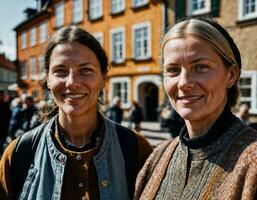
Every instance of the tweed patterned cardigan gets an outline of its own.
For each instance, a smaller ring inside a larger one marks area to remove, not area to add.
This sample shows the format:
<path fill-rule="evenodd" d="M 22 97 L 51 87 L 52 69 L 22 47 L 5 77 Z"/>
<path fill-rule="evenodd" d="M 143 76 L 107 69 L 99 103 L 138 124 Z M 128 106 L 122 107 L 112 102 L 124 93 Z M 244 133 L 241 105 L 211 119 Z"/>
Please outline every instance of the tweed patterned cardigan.
<path fill-rule="evenodd" d="M 191 149 L 181 142 L 181 138 L 177 138 L 167 141 L 156 147 L 155 151 L 151 154 L 137 178 L 134 200 L 153 200 L 151 199 L 172 200 L 182 199 L 203 200 L 211 199 L 220 200 L 252 200 L 257 199 L 257 132 L 243 124 L 240 120 L 234 117 L 234 121 L 219 138 L 206 147 Z"/>

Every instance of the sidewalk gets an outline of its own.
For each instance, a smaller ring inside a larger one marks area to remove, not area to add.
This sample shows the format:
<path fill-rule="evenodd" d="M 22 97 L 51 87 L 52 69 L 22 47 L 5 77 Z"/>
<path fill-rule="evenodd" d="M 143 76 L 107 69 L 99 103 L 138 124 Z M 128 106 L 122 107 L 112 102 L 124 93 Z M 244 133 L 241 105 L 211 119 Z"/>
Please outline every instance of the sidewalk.
<path fill-rule="evenodd" d="M 171 137 L 170 133 L 163 131 L 161 131 L 160 124 L 159 122 L 142 122 L 141 125 L 141 129 L 140 133 L 149 141 L 151 145 L 155 146 L 161 142 L 170 138 L 172 138 Z M 126 127 L 128 127 L 128 122 L 122 122 L 122 125 Z"/>

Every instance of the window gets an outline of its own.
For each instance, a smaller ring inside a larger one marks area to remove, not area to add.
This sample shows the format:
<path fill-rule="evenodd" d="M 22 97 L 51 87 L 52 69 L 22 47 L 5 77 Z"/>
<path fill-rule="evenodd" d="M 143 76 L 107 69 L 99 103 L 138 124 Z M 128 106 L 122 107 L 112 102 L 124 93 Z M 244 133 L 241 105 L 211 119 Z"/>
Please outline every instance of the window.
<path fill-rule="evenodd" d="M 96 32 L 92 34 L 101 45 L 103 46 L 103 32 Z"/>
<path fill-rule="evenodd" d="M 124 1 L 126 0 L 112 0 L 111 3 L 111 13 L 113 14 L 118 13 L 124 10 L 125 8 L 125 3 Z"/>
<path fill-rule="evenodd" d="M 240 103 L 247 103 L 249 106 L 250 104 L 250 113 L 257 114 L 257 71 L 242 71 L 239 81 L 240 93 Z"/>
<path fill-rule="evenodd" d="M 211 10 L 211 3 L 210 1 L 212 0 L 187 0 L 187 9 L 188 7 L 187 11 L 189 16 L 195 15 L 199 15 L 209 13 Z"/>
<path fill-rule="evenodd" d="M 257 0 L 239 0 L 239 19 L 241 20 L 245 20 L 253 18 L 257 18 Z"/>
<path fill-rule="evenodd" d="M 133 25 L 132 29 L 133 31 L 132 35 L 133 39 L 133 57 L 138 60 L 147 59 L 151 57 L 151 26 L 150 22 L 146 22 L 144 23 Z"/>
<path fill-rule="evenodd" d="M 39 79 L 42 80 L 45 78 L 44 63 L 44 57 L 43 56 L 39 56 L 38 58 L 39 66 L 39 70 L 40 68 L 39 73 Z"/>
<path fill-rule="evenodd" d="M 24 62 L 21 62 L 20 67 L 20 77 L 22 80 L 26 79 L 26 61 L 22 61 Z"/>
<path fill-rule="evenodd" d="M 34 46 L 36 43 L 36 29 L 37 28 L 33 27 L 30 32 L 30 46 Z"/>
<path fill-rule="evenodd" d="M 73 0 L 73 10 L 72 21 L 75 23 L 82 21 L 83 17 L 83 1 L 81 0 Z"/>
<path fill-rule="evenodd" d="M 133 7 L 138 7 L 146 5 L 148 2 L 148 0 L 133 0 Z"/>
<path fill-rule="evenodd" d="M 33 80 L 37 79 L 37 71 L 36 66 L 37 68 L 36 61 L 36 57 L 31 57 L 30 60 L 30 79 Z"/>
<path fill-rule="evenodd" d="M 102 17 L 103 13 L 102 2 L 102 0 L 89 0 L 89 15 L 90 19 L 95 20 L 93 19 L 97 19 L 101 17 Z"/>
<path fill-rule="evenodd" d="M 121 63 L 125 61 L 125 27 L 120 27 L 111 30 L 111 43 L 110 41 L 111 47 L 111 60 L 115 63 Z"/>
<path fill-rule="evenodd" d="M 64 25 L 64 5 L 63 1 L 60 2 L 55 5 L 55 25 L 56 27 L 60 27 Z"/>
<path fill-rule="evenodd" d="M 39 39 L 40 43 L 42 43 L 46 41 L 48 37 L 48 33 L 47 22 L 42 22 L 44 23 L 41 23 L 39 28 L 40 34 L 40 38 Z"/>
<path fill-rule="evenodd" d="M 109 102 L 111 102 L 111 101 L 115 96 L 119 96 L 121 99 L 123 109 L 124 108 L 129 108 L 130 104 L 130 78 L 128 77 L 119 77 L 115 78 L 111 78 L 110 81 L 110 89 Z"/>
<path fill-rule="evenodd" d="M 23 32 L 21 36 L 21 48 L 24 49 L 27 47 L 27 37 L 26 32 Z"/>

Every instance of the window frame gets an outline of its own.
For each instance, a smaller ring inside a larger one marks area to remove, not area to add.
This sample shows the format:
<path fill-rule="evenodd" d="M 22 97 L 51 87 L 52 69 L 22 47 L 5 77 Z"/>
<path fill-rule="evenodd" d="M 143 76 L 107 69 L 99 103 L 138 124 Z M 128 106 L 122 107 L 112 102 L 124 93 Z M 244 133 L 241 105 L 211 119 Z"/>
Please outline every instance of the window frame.
<path fill-rule="evenodd" d="M 114 63 L 123 63 L 125 62 L 126 54 L 126 44 L 125 40 L 126 42 L 125 36 L 126 38 L 125 31 L 125 26 L 121 26 L 121 27 L 114 28 L 110 30 L 110 47 L 111 61 Z M 113 35 L 118 33 L 121 33 L 122 39 L 121 38 L 122 42 L 121 40 L 122 48 L 122 57 L 117 59 L 116 61 L 114 57 L 115 56 L 114 47 Z"/>
<path fill-rule="evenodd" d="M 133 0 L 132 2 L 132 6 L 133 8 L 137 8 L 142 7 L 148 4 L 149 2 L 149 0 L 142 0 L 141 2 L 137 3 L 135 2 L 138 0 Z"/>
<path fill-rule="evenodd" d="M 114 85 L 118 83 L 122 84 L 121 85 L 126 83 L 127 85 L 126 92 L 125 90 L 124 92 L 125 88 L 121 89 L 120 94 L 121 92 L 121 97 L 120 95 L 121 100 L 121 104 L 122 108 L 126 109 L 130 108 L 131 102 L 131 78 L 129 77 L 124 76 L 122 77 L 115 77 L 110 79 L 110 89 L 109 98 L 109 102 L 111 102 L 111 101 L 115 95 L 114 94 Z M 124 98 L 128 99 L 126 103 Z M 126 94 L 126 98 L 125 96 Z"/>
<path fill-rule="evenodd" d="M 117 14 L 123 12 L 125 9 L 125 0 L 111 0 L 111 14 Z M 113 4 L 115 3 L 119 5 L 120 2 L 121 4 L 119 8 L 115 10 L 113 8 Z"/>
<path fill-rule="evenodd" d="M 83 0 L 72 0 L 72 22 L 74 23 L 78 23 L 83 21 Z"/>
<path fill-rule="evenodd" d="M 36 37 L 36 30 L 37 30 L 35 26 L 33 26 L 30 30 L 30 47 L 32 47 L 36 45 L 37 44 Z"/>
<path fill-rule="evenodd" d="M 30 73 L 30 80 L 37 80 L 38 78 L 37 62 L 37 60 L 36 56 L 31 56 L 29 61 Z"/>
<path fill-rule="evenodd" d="M 149 21 L 147 21 L 145 22 L 132 25 L 132 54 L 134 59 L 137 60 L 143 60 L 150 59 L 152 56 L 152 42 L 151 44 L 152 38 L 152 33 L 151 22 Z M 147 45 L 148 43 L 147 50 L 147 55 L 142 56 L 140 57 L 136 56 L 136 51 L 137 53 L 136 46 L 136 41 L 134 40 L 138 39 L 135 37 L 135 31 L 139 29 L 145 28 L 146 27 L 148 31 Z"/>
<path fill-rule="evenodd" d="M 20 64 L 20 78 L 21 80 L 25 80 L 27 77 L 27 64 L 26 59 L 24 62 L 23 60 Z"/>
<path fill-rule="evenodd" d="M 197 9 L 198 10 L 193 10 L 193 0 L 189 0 L 185 1 L 188 3 L 186 3 L 187 7 L 186 5 L 187 9 L 187 16 L 192 16 L 206 14 L 211 12 L 211 0 L 204 0 L 206 4 L 205 8 Z"/>
<path fill-rule="evenodd" d="M 93 32 L 92 34 L 95 38 L 101 45 L 102 47 L 104 43 L 104 36 L 103 32 L 99 31 L 100 32 Z"/>
<path fill-rule="evenodd" d="M 55 11 L 55 26 L 56 28 L 60 28 L 60 27 L 64 26 L 64 22 L 65 14 L 64 16 L 65 6 L 64 1 L 61 1 L 59 2 L 54 5 Z"/>
<path fill-rule="evenodd" d="M 27 32 L 25 31 L 21 33 L 21 49 L 26 49 L 27 47 Z"/>
<path fill-rule="evenodd" d="M 250 107 L 250 113 L 253 114 L 257 114 L 257 71 L 251 70 L 247 71 L 242 71 L 240 76 L 240 80 L 242 78 L 250 78 L 251 80 L 251 84 L 246 86 L 241 86 L 239 81 L 239 87 L 241 91 L 241 88 L 249 88 L 251 91 L 251 96 L 249 97 L 242 97 L 242 94 L 240 93 L 239 101 L 242 102 L 250 102 L 251 106 Z"/>
<path fill-rule="evenodd" d="M 39 42 L 42 43 L 46 42 L 48 38 L 48 26 L 47 21 L 45 21 L 41 23 L 39 27 Z"/>
<path fill-rule="evenodd" d="M 96 20 L 102 17 L 103 15 L 103 0 L 89 0 L 88 3 L 89 4 L 88 7 L 89 19 L 92 20 Z M 96 8 L 94 7 L 97 7 L 97 6 L 101 8 L 97 11 L 100 11 L 97 13 L 93 13 L 93 10 L 92 8 L 93 6 L 95 10 Z M 100 4 L 96 6 L 95 4 Z M 93 3 L 94 1 L 94 5 Z"/>
<path fill-rule="evenodd" d="M 257 18 L 257 0 L 255 0 L 255 11 L 254 13 L 246 14 L 245 12 L 246 0 L 238 0 L 239 9 L 238 12 L 238 17 L 240 21 L 248 20 L 250 19 Z"/>

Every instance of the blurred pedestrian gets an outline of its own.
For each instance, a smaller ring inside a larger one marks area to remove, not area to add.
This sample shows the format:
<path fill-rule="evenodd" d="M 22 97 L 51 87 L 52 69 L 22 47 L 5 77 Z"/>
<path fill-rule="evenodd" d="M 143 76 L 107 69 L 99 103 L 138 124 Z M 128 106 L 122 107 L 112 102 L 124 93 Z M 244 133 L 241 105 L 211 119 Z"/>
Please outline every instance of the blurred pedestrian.
<path fill-rule="evenodd" d="M 169 132 L 171 134 L 172 138 L 174 138 L 178 136 L 181 130 L 181 129 L 184 125 L 184 121 L 180 116 L 173 108 L 172 106 L 168 105 L 167 105 L 163 107 L 159 117 L 160 119 L 160 125 L 162 130 L 165 131 Z"/>
<path fill-rule="evenodd" d="M 8 131 L 10 119 L 11 117 L 11 111 L 9 103 L 5 100 L 5 95 L 3 91 L 0 91 L 0 155 L 2 154 L 4 147 L 4 143 L 5 143 Z"/>
<path fill-rule="evenodd" d="M 22 105 L 23 105 L 22 101 L 20 97 L 17 97 L 13 99 L 11 103 L 12 113 L 9 126 L 8 132 L 7 143 L 10 143 L 14 138 L 15 140 L 15 133 L 21 126 L 23 120 L 22 117 Z"/>
<path fill-rule="evenodd" d="M 133 101 L 132 104 L 132 106 L 130 112 L 129 123 L 130 127 L 132 127 L 135 131 L 139 133 L 141 129 L 141 123 L 143 120 L 143 114 L 142 109 L 137 101 Z"/>
<path fill-rule="evenodd" d="M 26 133 L 18 139 L 13 141 L 6 149 L 0 162 L 0 200 L 19 199 L 34 200 L 38 199 L 71 200 L 69 199 L 126 200 L 132 199 L 136 176 L 152 149 L 149 143 L 141 136 L 127 128 L 121 126 L 104 117 L 99 111 L 100 107 L 99 100 L 106 83 L 106 78 L 108 70 L 108 61 L 105 51 L 97 40 L 89 33 L 83 29 L 76 26 L 68 26 L 58 30 L 48 41 L 44 55 L 44 68 L 46 72 L 46 85 L 54 100 L 44 108 L 46 122 Z"/>
<path fill-rule="evenodd" d="M 107 109 L 106 114 L 107 117 L 113 121 L 120 124 L 122 122 L 123 118 L 123 109 L 121 107 L 121 101 L 120 97 L 116 96 L 115 96 L 112 101 L 111 106 Z"/>

